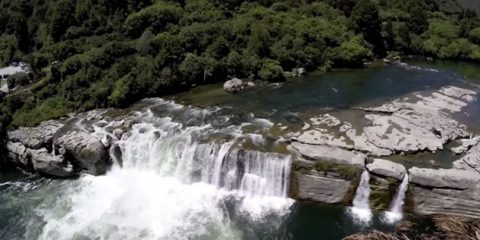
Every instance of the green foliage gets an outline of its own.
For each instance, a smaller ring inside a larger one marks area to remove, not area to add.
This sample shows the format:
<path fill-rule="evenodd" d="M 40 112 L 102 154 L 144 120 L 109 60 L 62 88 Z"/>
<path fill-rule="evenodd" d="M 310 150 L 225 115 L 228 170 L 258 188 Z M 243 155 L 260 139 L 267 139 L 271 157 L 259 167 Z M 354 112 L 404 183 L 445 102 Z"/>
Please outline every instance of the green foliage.
<path fill-rule="evenodd" d="M 31 81 L 31 76 L 28 74 L 23 72 L 19 72 L 19 73 L 12 74 L 12 75 L 8 77 L 7 82 L 9 90 L 10 89 L 12 89 L 18 86 L 24 86 L 30 83 Z"/>
<path fill-rule="evenodd" d="M 49 119 L 53 119 L 62 117 L 66 115 L 71 110 L 68 103 L 63 98 L 59 97 L 56 97 L 45 100 L 39 107 L 35 108 L 30 104 L 25 105 L 18 111 L 17 111 L 13 117 L 12 126 L 36 126 L 41 122 Z"/>
<path fill-rule="evenodd" d="M 383 55 L 385 50 L 383 44 L 381 34 L 381 21 L 379 15 L 379 9 L 375 2 L 371 0 L 359 0 L 353 9 L 352 14 L 350 18 L 352 27 L 356 33 L 360 33 L 364 35 L 365 40 L 374 46 L 374 50 L 376 54 Z"/>
<path fill-rule="evenodd" d="M 271 59 L 267 59 L 263 61 L 262 66 L 259 73 L 259 77 L 263 80 L 272 82 L 276 82 L 284 80 L 284 74 L 283 76 L 284 71 L 279 62 Z"/>
<path fill-rule="evenodd" d="M 145 8 L 128 16 L 125 22 L 125 28 L 128 35 L 133 36 L 139 36 L 147 28 L 151 27 L 153 32 L 157 33 L 163 30 L 171 24 L 174 24 L 178 22 L 182 16 L 183 10 L 179 5 L 171 2 L 166 2 L 159 0 L 157 0 L 153 5 Z"/>
<path fill-rule="evenodd" d="M 343 43 L 333 51 L 333 58 L 337 66 L 354 66 L 362 64 L 362 60 L 367 60 L 372 58 L 373 54 L 370 49 L 367 48 L 363 42 L 363 38 L 356 36 L 348 41 Z"/>
<path fill-rule="evenodd" d="M 469 32 L 469 34 L 468 35 L 470 40 L 472 40 L 470 41 L 476 44 L 480 44 L 480 27 L 478 27 L 473 29 Z"/>
<path fill-rule="evenodd" d="M 0 50 L 1 48 L 0 55 L 0 64 L 4 66 L 9 64 L 14 58 L 17 50 L 18 50 L 17 45 L 17 40 L 15 36 L 11 35 L 3 35 L 1 36 L 0 37 Z"/>
<path fill-rule="evenodd" d="M 410 9 L 410 16 L 407 22 L 407 26 L 410 32 L 418 35 L 424 33 L 428 28 L 429 23 L 428 23 L 426 14 L 427 14 L 422 4 L 416 4 L 411 8 Z"/>

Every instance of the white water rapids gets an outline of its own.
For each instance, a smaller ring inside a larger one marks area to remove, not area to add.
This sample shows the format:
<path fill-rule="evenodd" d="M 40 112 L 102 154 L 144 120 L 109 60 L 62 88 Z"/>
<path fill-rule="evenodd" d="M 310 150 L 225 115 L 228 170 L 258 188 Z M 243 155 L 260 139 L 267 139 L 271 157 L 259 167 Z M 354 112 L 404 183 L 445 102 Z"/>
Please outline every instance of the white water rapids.
<path fill-rule="evenodd" d="M 349 209 L 354 219 L 358 219 L 360 223 L 368 223 L 372 218 L 372 212 L 370 208 L 370 202 L 369 200 L 371 191 L 369 183 L 370 179 L 370 175 L 368 171 L 364 170 L 361 177 L 353 202 L 353 207 Z"/>
<path fill-rule="evenodd" d="M 393 200 L 391 204 L 390 209 L 389 211 L 385 213 L 385 220 L 390 223 L 394 223 L 402 219 L 403 217 L 403 208 L 406 194 L 408 187 L 408 174 L 405 174 L 405 175 Z"/>
<path fill-rule="evenodd" d="M 39 213 L 46 221 L 39 239 L 161 239 L 244 239 L 243 233 L 232 222 L 231 214 L 254 223 L 263 221 L 270 215 L 285 216 L 292 202 L 287 196 L 291 160 L 290 156 L 253 150 L 244 150 L 236 146 L 245 135 L 236 127 L 229 126 L 221 129 L 215 128 L 207 123 L 200 126 L 185 126 L 174 121 L 169 117 L 154 117 L 150 110 L 142 118 L 142 122 L 133 125 L 128 138 L 117 141 L 122 153 L 121 160 L 123 167 L 116 164 L 106 175 L 97 177 L 86 175 L 69 185 L 51 208 L 47 206 Z M 215 138 L 219 134 L 228 135 L 228 138 Z M 185 110 L 182 114 L 193 114 Z"/>

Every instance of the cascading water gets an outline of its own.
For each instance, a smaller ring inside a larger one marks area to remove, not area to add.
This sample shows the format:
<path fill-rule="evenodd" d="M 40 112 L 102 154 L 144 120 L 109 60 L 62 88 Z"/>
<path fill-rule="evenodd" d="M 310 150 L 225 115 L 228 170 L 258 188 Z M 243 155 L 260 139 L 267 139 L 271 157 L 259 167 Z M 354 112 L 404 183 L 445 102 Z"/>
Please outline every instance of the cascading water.
<path fill-rule="evenodd" d="M 403 207 L 407 189 L 408 189 L 408 174 L 405 174 L 404 178 L 391 204 L 390 209 L 389 211 L 385 213 L 385 220 L 390 223 L 393 223 L 398 221 L 402 219 L 403 217 Z"/>
<path fill-rule="evenodd" d="M 372 217 L 372 213 L 370 207 L 370 202 L 369 200 L 371 191 L 369 183 L 370 177 L 368 170 L 364 170 L 361 176 L 360 182 L 355 195 L 353 202 L 353 206 L 350 210 L 354 218 L 359 220 L 362 222 L 369 222 Z"/>
<path fill-rule="evenodd" d="M 169 117 L 154 117 L 151 111 L 138 115 L 143 121 L 132 126 L 128 137 L 113 142 L 120 147 L 122 167 L 116 163 L 104 177 L 83 176 L 60 197 L 67 199 L 40 213 L 47 220 L 39 239 L 81 239 L 96 236 L 100 239 L 241 239 L 245 238 L 236 225 L 231 223 L 231 215 L 244 216 L 254 222 L 269 214 L 283 216 L 288 212 L 292 201 L 286 198 L 289 180 L 291 160 L 290 156 L 242 149 L 238 144 L 244 136 L 238 127 L 229 126 L 218 129 L 207 123 L 200 126 L 185 126 L 174 121 Z M 101 137 L 105 135 L 105 131 L 97 129 L 96 136 Z M 112 159 L 120 158 L 112 155 Z M 232 208 L 232 201 L 236 206 Z"/>

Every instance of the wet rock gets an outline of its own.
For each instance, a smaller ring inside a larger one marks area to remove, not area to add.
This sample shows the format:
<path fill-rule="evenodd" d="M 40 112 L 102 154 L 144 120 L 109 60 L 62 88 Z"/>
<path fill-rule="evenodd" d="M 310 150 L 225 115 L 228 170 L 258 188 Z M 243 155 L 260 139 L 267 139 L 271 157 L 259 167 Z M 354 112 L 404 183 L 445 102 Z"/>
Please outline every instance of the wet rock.
<path fill-rule="evenodd" d="M 25 147 L 22 143 L 14 142 L 7 142 L 6 147 L 6 148 L 8 152 L 8 159 L 9 159 L 14 162 L 18 163 L 24 166 L 25 167 L 31 167 L 31 164 L 28 157 L 28 148 Z"/>
<path fill-rule="evenodd" d="M 38 150 L 30 150 L 30 154 L 33 167 L 35 171 L 49 176 L 53 176 L 57 177 L 66 178 L 75 176 L 76 174 L 73 167 L 70 163 L 66 161 L 62 155 L 53 155 L 49 153 L 46 149 L 42 149 Z"/>
<path fill-rule="evenodd" d="M 298 142 L 292 142 L 291 144 L 293 148 L 297 150 L 300 154 L 309 159 L 320 160 L 326 160 L 331 161 L 338 164 L 343 164 L 356 167 L 357 168 L 363 168 L 365 163 L 366 156 L 360 153 L 356 153 L 346 150 L 339 148 L 329 146 L 321 145 L 316 145 L 306 144 Z"/>
<path fill-rule="evenodd" d="M 15 142 L 19 142 L 29 148 L 34 149 L 38 149 L 44 147 L 49 147 L 55 134 L 63 127 L 63 124 L 59 122 L 54 120 L 43 122 L 38 126 L 33 128 L 23 127 L 13 131 L 8 132 L 9 141 Z"/>
<path fill-rule="evenodd" d="M 113 139 L 111 135 L 109 134 L 105 134 L 101 141 L 103 145 L 107 148 L 108 148 L 112 145 L 113 141 Z"/>
<path fill-rule="evenodd" d="M 61 177 L 63 178 L 75 176 L 75 173 L 72 165 L 65 160 L 62 155 L 53 155 L 43 148 L 36 150 L 29 149 L 22 144 L 17 142 L 7 142 L 8 157 L 10 160 L 19 164 L 23 167 L 29 170 L 33 170 L 42 174 L 49 175 L 47 176 Z"/>
<path fill-rule="evenodd" d="M 366 167 L 371 173 L 385 177 L 390 177 L 395 178 L 401 181 L 404 178 L 406 171 L 405 167 L 403 165 L 386 160 L 380 159 L 374 159 L 372 163 L 367 164 Z"/>
<path fill-rule="evenodd" d="M 341 203 L 345 198 L 349 190 L 350 186 L 350 182 L 342 179 L 339 179 L 324 177 L 312 174 L 305 174 L 298 172 L 294 172 L 293 177 L 295 178 L 294 182 L 297 184 L 295 196 L 293 196 L 297 199 L 304 200 L 308 200 L 331 204 L 337 203 Z"/>
<path fill-rule="evenodd" d="M 115 137 L 116 138 L 119 140 L 121 139 L 124 132 L 122 129 L 115 129 L 113 132 L 113 134 Z"/>
<path fill-rule="evenodd" d="M 107 169 L 109 160 L 109 156 L 106 148 L 99 139 L 96 138 L 87 133 L 78 131 L 72 131 L 60 137 L 54 141 L 56 145 L 64 146 L 67 151 L 67 155 L 70 159 L 74 165 L 78 165 L 82 169 L 83 169 L 87 172 L 94 175 L 99 175 L 105 173 Z"/>

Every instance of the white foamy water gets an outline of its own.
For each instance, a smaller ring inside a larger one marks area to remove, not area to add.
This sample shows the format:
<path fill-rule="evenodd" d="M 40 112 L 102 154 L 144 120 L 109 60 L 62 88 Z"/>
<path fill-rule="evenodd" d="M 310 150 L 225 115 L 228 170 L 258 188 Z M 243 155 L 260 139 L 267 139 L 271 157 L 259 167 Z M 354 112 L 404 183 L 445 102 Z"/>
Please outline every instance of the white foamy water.
<path fill-rule="evenodd" d="M 370 176 L 368 171 L 364 170 L 361 176 L 361 179 L 354 198 L 353 203 L 353 207 L 349 209 L 353 218 L 361 223 L 367 223 L 371 220 L 372 216 L 372 212 L 370 208 L 370 202 L 369 200 L 371 191 L 369 186 Z"/>
<path fill-rule="evenodd" d="M 231 222 L 230 214 L 240 215 L 252 222 L 260 222 L 267 216 L 273 214 L 280 216 L 286 215 L 292 202 L 287 196 L 291 160 L 291 156 L 242 149 L 236 146 L 238 140 L 242 135 L 238 128 L 232 127 L 217 129 L 208 124 L 186 127 L 168 117 L 162 118 L 155 118 L 150 110 L 145 113 L 137 113 L 147 121 L 133 126 L 128 138 L 113 142 L 120 146 L 122 167 L 116 165 L 104 176 L 95 177 L 87 175 L 70 184 L 52 207 L 45 208 L 39 212 L 46 222 L 39 239 L 127 239 L 245 239 L 240 228 Z M 210 139 L 210 137 L 220 133 L 231 137 Z M 96 129 L 102 135 L 106 135 L 101 129 Z M 227 206 L 233 202 L 236 207 Z"/>
<path fill-rule="evenodd" d="M 405 174 L 405 176 L 391 204 L 390 209 L 389 211 L 385 213 L 384 217 L 386 221 L 390 223 L 394 223 L 402 219 L 403 217 L 403 210 L 404 202 L 406 194 L 408 187 L 408 174 Z"/>

